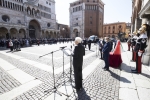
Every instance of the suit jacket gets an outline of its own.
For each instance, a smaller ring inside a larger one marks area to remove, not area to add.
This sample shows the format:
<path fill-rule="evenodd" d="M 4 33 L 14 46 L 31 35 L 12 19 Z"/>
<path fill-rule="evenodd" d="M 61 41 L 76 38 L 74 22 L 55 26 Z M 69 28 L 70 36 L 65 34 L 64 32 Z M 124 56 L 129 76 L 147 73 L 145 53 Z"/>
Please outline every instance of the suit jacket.
<path fill-rule="evenodd" d="M 110 49 L 110 43 L 108 42 L 106 42 L 103 47 L 102 51 L 104 55 L 109 55 Z"/>
<path fill-rule="evenodd" d="M 85 50 L 84 46 L 80 43 L 76 46 L 75 47 L 73 57 L 73 65 L 75 70 L 77 71 L 81 71 L 82 69 L 83 57 L 85 54 Z"/>

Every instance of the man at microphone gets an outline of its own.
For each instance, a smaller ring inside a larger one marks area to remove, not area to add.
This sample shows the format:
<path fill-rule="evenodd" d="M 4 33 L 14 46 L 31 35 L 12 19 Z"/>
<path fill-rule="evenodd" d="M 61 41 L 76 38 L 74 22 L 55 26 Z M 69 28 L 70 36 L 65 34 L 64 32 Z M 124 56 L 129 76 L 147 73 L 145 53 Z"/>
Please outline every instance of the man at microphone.
<path fill-rule="evenodd" d="M 73 57 L 73 65 L 74 69 L 75 83 L 75 87 L 77 91 L 77 92 L 82 89 L 82 69 L 83 61 L 83 57 L 85 54 L 85 49 L 81 42 L 82 42 L 82 39 L 80 37 L 76 37 L 75 40 L 75 45 Z"/>

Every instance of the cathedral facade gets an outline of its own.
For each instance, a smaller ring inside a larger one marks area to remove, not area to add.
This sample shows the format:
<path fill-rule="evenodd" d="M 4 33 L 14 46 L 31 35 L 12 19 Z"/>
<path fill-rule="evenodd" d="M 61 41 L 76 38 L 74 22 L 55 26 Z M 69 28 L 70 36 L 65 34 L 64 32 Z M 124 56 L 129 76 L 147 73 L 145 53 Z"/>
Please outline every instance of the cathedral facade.
<path fill-rule="evenodd" d="M 39 38 L 57 38 L 59 35 L 59 30 L 57 30 L 55 8 L 55 1 L 53 0 L 0 0 L 0 39 L 17 38 L 30 38 L 34 39 Z"/>

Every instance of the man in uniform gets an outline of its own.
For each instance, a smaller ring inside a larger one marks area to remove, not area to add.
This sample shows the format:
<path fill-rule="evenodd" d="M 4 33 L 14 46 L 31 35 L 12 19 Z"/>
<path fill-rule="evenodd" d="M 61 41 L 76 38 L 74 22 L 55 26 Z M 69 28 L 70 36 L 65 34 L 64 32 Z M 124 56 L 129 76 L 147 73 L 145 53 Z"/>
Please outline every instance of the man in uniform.
<path fill-rule="evenodd" d="M 140 33 L 138 33 L 136 31 L 132 33 L 135 35 L 131 38 L 131 42 L 132 54 L 132 60 L 130 61 L 136 61 L 135 56 L 136 58 L 136 51 L 135 53 L 134 48 L 136 44 L 137 39 L 138 38 L 139 37 Z M 137 37 L 137 33 L 138 34 L 138 37 Z"/>
<path fill-rule="evenodd" d="M 143 26 L 139 29 L 140 33 L 140 37 L 138 38 L 134 49 L 136 53 L 136 69 L 131 71 L 134 73 L 141 73 L 141 65 L 142 67 L 141 62 L 142 55 L 146 47 L 147 38 L 149 37 L 147 37 L 146 26 L 145 25 Z"/>

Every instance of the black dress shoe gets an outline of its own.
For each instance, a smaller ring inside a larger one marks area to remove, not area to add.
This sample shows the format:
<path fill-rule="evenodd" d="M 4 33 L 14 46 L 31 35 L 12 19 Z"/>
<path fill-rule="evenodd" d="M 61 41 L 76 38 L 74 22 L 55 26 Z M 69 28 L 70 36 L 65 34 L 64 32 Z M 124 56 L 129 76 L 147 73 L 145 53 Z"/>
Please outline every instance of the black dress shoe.
<path fill-rule="evenodd" d="M 106 69 L 106 67 L 101 68 L 104 69 Z"/>
<path fill-rule="evenodd" d="M 130 70 L 133 71 L 138 71 L 136 70 Z"/>
<path fill-rule="evenodd" d="M 132 71 L 132 73 L 139 73 L 136 71 Z"/>
<path fill-rule="evenodd" d="M 137 70 L 131 70 L 132 73 L 138 73 Z"/>

